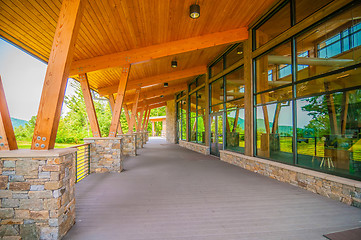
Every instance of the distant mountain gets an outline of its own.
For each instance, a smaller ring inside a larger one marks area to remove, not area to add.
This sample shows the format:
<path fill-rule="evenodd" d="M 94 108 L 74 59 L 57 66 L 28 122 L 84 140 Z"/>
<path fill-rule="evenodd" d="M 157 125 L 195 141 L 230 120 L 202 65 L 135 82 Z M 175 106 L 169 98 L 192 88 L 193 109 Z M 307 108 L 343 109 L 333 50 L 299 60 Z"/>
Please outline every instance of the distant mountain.
<path fill-rule="evenodd" d="M 11 117 L 11 119 L 13 127 L 14 128 L 21 126 L 25 126 L 26 123 L 28 123 L 28 121 L 20 119 L 14 118 Z"/>

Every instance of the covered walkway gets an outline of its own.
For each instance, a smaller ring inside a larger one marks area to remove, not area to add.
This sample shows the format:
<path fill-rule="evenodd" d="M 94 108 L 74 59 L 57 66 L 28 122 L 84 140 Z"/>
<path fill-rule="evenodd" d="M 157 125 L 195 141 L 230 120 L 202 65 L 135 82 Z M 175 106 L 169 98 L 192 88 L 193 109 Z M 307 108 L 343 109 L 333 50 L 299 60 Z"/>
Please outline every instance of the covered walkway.
<path fill-rule="evenodd" d="M 127 158 L 124 164 L 125 171 L 119 174 L 115 173 L 93 174 L 76 185 L 76 223 L 64 239 L 165 239 L 169 240 L 182 239 L 223 239 L 278 239 L 324 239 L 323 234 L 361 226 L 361 210 L 309 192 L 305 190 L 265 177 L 223 162 L 213 156 L 205 156 L 166 142 L 160 138 L 152 140 L 139 151 L 139 156 Z"/>

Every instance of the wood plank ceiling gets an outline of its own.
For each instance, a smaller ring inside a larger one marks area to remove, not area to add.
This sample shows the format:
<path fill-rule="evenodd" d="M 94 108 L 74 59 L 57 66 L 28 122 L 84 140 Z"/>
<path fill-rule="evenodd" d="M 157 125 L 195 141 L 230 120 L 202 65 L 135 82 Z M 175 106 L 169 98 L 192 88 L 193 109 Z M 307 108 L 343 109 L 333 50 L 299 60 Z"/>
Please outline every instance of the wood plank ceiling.
<path fill-rule="evenodd" d="M 78 38 L 76 44 L 73 62 L 165 43 L 246 27 L 272 4 L 275 0 L 175 0 L 168 1 L 164 0 L 84 0 L 87 1 Z M 32 54 L 43 61 L 47 62 L 50 52 L 62 0 L 0 0 L 0 36 Z M 159 58 L 136 64 L 132 64 L 129 80 L 130 82 L 176 71 L 180 71 L 206 65 L 225 50 L 230 44 L 221 45 Z M 95 90 L 113 86 L 119 83 L 120 67 L 112 67 L 87 73 L 90 87 Z M 189 16 L 189 6 L 196 2 L 200 5 L 201 13 L 200 18 L 192 20 Z M 174 59 L 178 60 L 178 69 L 170 68 L 170 62 Z M 192 78 L 188 77 L 177 81 L 177 83 L 188 81 Z"/>

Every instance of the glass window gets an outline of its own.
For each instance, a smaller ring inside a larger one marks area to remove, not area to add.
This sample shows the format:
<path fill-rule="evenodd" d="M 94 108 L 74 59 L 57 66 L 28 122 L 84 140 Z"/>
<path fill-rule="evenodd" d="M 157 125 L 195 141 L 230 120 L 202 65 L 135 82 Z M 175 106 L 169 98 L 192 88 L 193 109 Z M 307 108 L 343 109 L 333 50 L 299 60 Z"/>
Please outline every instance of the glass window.
<path fill-rule="evenodd" d="M 292 108 L 292 101 L 287 101 L 287 102 L 271 104 L 262 106 L 258 106 L 256 109 L 256 118 L 257 132 L 256 136 L 257 140 L 257 156 L 267 158 L 286 163 L 293 164 L 293 152 L 292 143 L 293 139 Z"/>
<path fill-rule="evenodd" d="M 295 13 L 296 23 L 297 23 L 301 21 L 312 14 L 328 4 L 329 3 L 333 1 L 334 0 L 316 0 L 318 1 L 310 0 L 295 0 L 296 15 Z"/>
<path fill-rule="evenodd" d="M 297 144 L 298 164 L 312 169 L 345 175 L 351 175 L 361 177 L 361 89 L 357 90 L 328 94 L 301 99 L 297 101 L 297 110 L 298 114 L 297 121 Z"/>
<path fill-rule="evenodd" d="M 244 97 L 244 68 L 242 67 L 238 69 L 225 76 L 226 80 L 226 101 L 229 101 L 243 97 Z"/>
<path fill-rule="evenodd" d="M 237 108 L 226 112 L 228 113 L 227 114 L 226 129 L 226 149 L 229 150 L 244 153 L 245 144 L 244 137 L 244 109 L 242 108 Z M 239 104 L 234 104 L 235 106 Z"/>
<path fill-rule="evenodd" d="M 361 24 L 360 19 L 355 16 L 360 16 L 361 12 L 361 4 L 356 7 L 346 11 L 324 23 L 308 31 L 297 38 L 297 61 L 298 65 L 297 74 L 297 80 L 300 80 L 315 76 L 329 72 L 352 65 L 356 64 L 361 62 Z M 309 54 L 302 54 L 307 52 Z"/>
<path fill-rule="evenodd" d="M 194 81 L 193 82 L 189 84 L 189 91 L 190 91 L 194 90 L 197 86 L 197 84 L 196 80 Z"/>
<path fill-rule="evenodd" d="M 287 3 L 280 9 L 271 16 L 268 20 L 255 30 L 255 40 L 256 46 L 254 47 L 258 48 L 274 38 L 283 32 L 291 27 L 290 5 L 290 3 Z"/>
<path fill-rule="evenodd" d="M 197 87 L 200 86 L 205 83 L 206 77 L 206 75 L 204 74 L 202 75 L 200 75 L 197 79 Z"/>
<path fill-rule="evenodd" d="M 291 44 L 292 43 L 288 42 L 274 49 L 270 52 L 256 59 L 256 91 L 259 92 L 263 91 L 284 85 L 292 83 L 292 79 L 291 72 L 292 69 L 291 64 Z"/>
<path fill-rule="evenodd" d="M 204 144 L 205 142 L 205 123 L 204 125 L 205 120 L 205 116 L 203 115 L 198 115 L 197 120 L 197 142 L 200 143 Z"/>
<path fill-rule="evenodd" d="M 190 106 L 189 112 L 190 110 L 190 117 L 194 117 L 197 110 L 197 96 L 195 91 L 194 93 L 189 96 L 190 100 L 190 104 L 189 108 Z"/>
<path fill-rule="evenodd" d="M 211 77 L 213 77 L 224 70 L 223 61 L 223 56 L 220 60 L 211 67 Z"/>
<path fill-rule="evenodd" d="M 223 88 L 224 90 L 223 82 L 223 78 L 221 78 L 211 83 L 211 105 L 214 105 L 225 102 L 224 101 L 224 93 Z"/>
<path fill-rule="evenodd" d="M 243 43 L 241 43 L 226 55 L 226 68 L 230 67 L 238 61 L 242 59 L 243 59 L 244 54 L 243 51 Z"/>

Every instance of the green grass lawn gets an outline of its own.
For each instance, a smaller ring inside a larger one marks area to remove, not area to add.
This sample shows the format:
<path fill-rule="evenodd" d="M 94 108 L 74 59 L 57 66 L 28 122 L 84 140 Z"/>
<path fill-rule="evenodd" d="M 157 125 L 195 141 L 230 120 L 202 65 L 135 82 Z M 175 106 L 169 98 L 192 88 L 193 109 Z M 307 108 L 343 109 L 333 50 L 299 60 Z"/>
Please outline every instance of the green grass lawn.
<path fill-rule="evenodd" d="M 17 144 L 18 144 L 18 148 L 21 149 L 30 149 L 31 147 L 31 142 L 25 141 L 18 141 Z M 55 148 L 64 148 L 71 147 L 79 144 L 70 144 L 60 143 L 56 143 L 55 146 Z"/>

